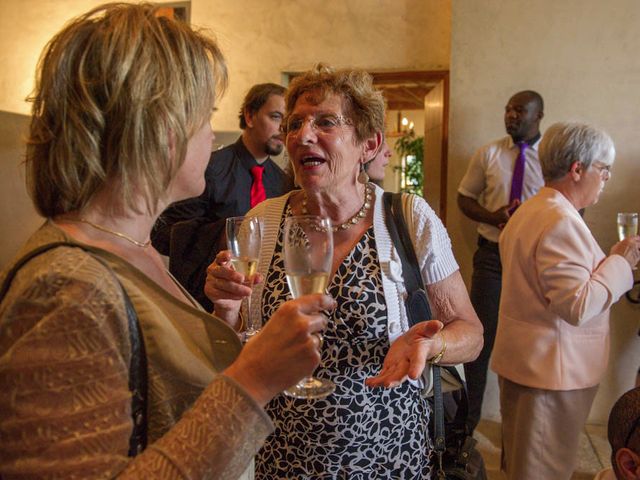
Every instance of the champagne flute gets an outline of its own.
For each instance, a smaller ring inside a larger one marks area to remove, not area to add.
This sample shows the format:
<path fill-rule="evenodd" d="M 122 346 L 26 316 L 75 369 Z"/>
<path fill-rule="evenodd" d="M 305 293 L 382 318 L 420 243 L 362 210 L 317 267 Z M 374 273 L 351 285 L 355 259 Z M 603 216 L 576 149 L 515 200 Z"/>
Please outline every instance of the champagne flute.
<path fill-rule="evenodd" d="M 628 237 L 638 235 L 638 213 L 635 212 L 631 213 L 617 213 L 617 229 L 619 240 L 621 241 Z"/>
<path fill-rule="evenodd" d="M 311 215 L 286 217 L 284 228 L 284 243 L 283 247 L 285 270 L 292 297 L 297 298 L 303 295 L 317 293 L 324 293 L 329 281 L 329 275 L 331 271 L 333 254 L 333 234 L 331 226 L 331 221 L 327 218 Z M 314 399 L 326 397 L 335 390 L 335 385 L 330 380 L 313 377 L 305 378 L 294 386 L 284 391 L 285 394 L 296 398 Z"/>
<path fill-rule="evenodd" d="M 231 252 L 231 263 L 234 269 L 245 276 L 245 281 L 251 288 L 257 270 L 262 239 L 263 222 L 261 218 L 255 217 L 231 217 L 226 219 L 226 234 L 228 247 Z M 247 325 L 244 335 L 244 341 L 248 341 L 251 337 L 257 333 L 261 327 L 261 317 L 258 315 L 255 319 L 251 314 L 251 293 L 247 298 L 246 304 L 247 320 Z"/>

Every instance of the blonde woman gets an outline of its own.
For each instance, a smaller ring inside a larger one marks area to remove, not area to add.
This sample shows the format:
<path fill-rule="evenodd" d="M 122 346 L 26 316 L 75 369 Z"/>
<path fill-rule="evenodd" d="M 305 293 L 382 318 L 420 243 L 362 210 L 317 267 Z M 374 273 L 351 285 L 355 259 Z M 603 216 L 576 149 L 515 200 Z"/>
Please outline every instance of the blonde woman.
<path fill-rule="evenodd" d="M 273 426 L 261 407 L 273 396 L 313 370 L 319 359 L 317 333 L 326 323 L 317 312 L 334 304 L 327 296 L 310 296 L 284 305 L 274 314 L 266 328 L 241 352 L 237 335 L 229 326 L 206 313 L 167 272 L 158 252 L 149 244 L 150 231 L 159 214 L 169 203 L 201 194 L 213 136 L 209 121 L 215 100 L 226 84 L 226 64 L 216 43 L 182 23 L 158 16 L 152 5 L 112 4 L 97 8 L 68 24 L 47 46 L 40 63 L 27 154 L 27 178 L 34 205 L 47 221 L 27 242 L 18 257 L 55 242 L 71 243 L 36 256 L 19 269 L 0 305 L 0 475 L 4 478 L 199 478 L 238 479 Z M 132 418 L 129 370 L 132 346 L 122 287 L 134 306 L 146 351 L 147 403 L 147 450 L 130 452 L 130 438 L 141 417 Z"/>

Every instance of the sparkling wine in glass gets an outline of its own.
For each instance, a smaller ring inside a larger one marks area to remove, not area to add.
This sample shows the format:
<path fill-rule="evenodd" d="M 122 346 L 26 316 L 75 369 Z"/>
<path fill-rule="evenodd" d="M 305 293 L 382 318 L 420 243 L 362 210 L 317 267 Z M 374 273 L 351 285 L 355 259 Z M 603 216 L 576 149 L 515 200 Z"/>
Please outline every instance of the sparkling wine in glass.
<path fill-rule="evenodd" d="M 331 270 L 333 254 L 333 235 L 330 219 L 312 215 L 290 216 L 285 219 L 283 248 L 285 269 L 288 283 L 292 296 L 297 298 L 303 295 L 318 293 L 324 293 L 328 285 Z M 330 395 L 335 389 L 335 385 L 330 380 L 313 377 L 307 377 L 283 393 L 292 397 L 309 399 L 320 398 Z"/>
<path fill-rule="evenodd" d="M 631 213 L 617 213 L 617 229 L 619 240 L 621 241 L 628 237 L 638 235 L 638 213 L 635 212 Z"/>
<path fill-rule="evenodd" d="M 231 217 L 226 220 L 226 229 L 227 243 L 228 247 L 231 252 L 231 264 L 236 271 L 244 275 L 248 285 L 252 288 L 254 277 L 257 271 L 258 264 L 262 239 L 263 222 L 261 218 L 255 217 Z M 247 340 L 257 333 L 261 327 L 261 320 L 259 315 L 256 319 L 251 314 L 251 295 L 246 299 L 247 327 L 244 333 L 244 340 Z"/>

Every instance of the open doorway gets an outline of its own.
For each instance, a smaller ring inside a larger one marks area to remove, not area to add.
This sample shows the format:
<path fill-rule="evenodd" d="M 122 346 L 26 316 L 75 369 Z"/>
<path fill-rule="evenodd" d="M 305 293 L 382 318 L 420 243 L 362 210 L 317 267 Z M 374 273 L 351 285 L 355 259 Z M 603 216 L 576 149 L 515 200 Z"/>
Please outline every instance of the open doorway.
<path fill-rule="evenodd" d="M 394 152 L 394 156 L 385 176 L 384 188 L 391 191 L 398 191 L 406 186 L 409 181 L 404 174 L 407 170 L 407 158 L 402 158 L 395 150 L 398 141 L 413 131 L 415 138 L 423 137 L 422 184 L 422 194 L 443 221 L 446 217 L 446 194 L 448 121 L 449 71 L 423 71 L 379 72 L 371 71 L 376 86 L 381 89 L 387 102 L 386 135 L 390 146 Z"/>

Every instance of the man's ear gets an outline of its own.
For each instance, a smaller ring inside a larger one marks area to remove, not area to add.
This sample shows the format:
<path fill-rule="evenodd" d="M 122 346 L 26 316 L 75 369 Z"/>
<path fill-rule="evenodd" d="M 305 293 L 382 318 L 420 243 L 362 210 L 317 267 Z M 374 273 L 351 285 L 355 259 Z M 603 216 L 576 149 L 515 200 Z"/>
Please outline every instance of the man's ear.
<path fill-rule="evenodd" d="M 247 126 L 247 127 L 252 128 L 253 126 L 253 114 L 250 112 L 245 108 L 243 112 L 244 119 Z"/>
<path fill-rule="evenodd" d="M 367 163 L 373 159 L 377 154 L 382 146 L 383 140 L 383 136 L 381 132 L 376 132 L 373 136 L 365 140 L 363 144 L 363 154 L 361 162 L 363 164 Z"/>
<path fill-rule="evenodd" d="M 615 455 L 615 460 L 618 471 L 622 476 L 621 478 L 625 480 L 632 480 L 640 478 L 640 463 L 638 454 L 628 448 L 625 447 L 618 450 Z"/>

